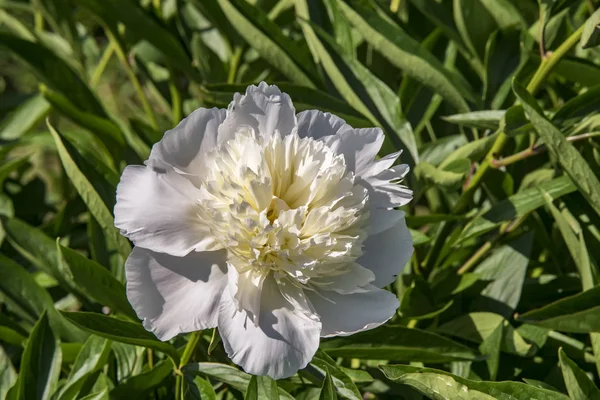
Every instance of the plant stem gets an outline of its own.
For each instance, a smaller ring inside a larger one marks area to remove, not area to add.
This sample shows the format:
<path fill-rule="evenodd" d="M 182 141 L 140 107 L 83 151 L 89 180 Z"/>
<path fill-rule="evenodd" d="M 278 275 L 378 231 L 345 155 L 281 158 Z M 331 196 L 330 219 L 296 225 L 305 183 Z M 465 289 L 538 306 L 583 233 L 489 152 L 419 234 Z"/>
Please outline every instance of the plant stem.
<path fill-rule="evenodd" d="M 151 127 L 158 131 L 158 123 L 156 117 L 152 108 L 137 77 L 130 64 L 126 54 L 118 39 L 116 38 L 111 30 L 107 28 L 105 31 L 110 42 L 114 48 L 117 56 L 123 65 L 142 105 L 142 106 L 150 121 Z"/>
<path fill-rule="evenodd" d="M 183 376 L 181 370 L 190 360 L 195 351 L 197 345 L 201 338 L 202 331 L 197 331 L 192 333 L 182 355 L 178 369 L 176 370 L 175 397 L 176 400 L 183 400 L 184 394 L 184 385 Z"/>
<path fill-rule="evenodd" d="M 99 62 L 91 77 L 90 82 L 90 87 L 95 88 L 98 84 L 102 75 L 104 72 L 115 50 L 112 42 L 109 42 L 105 49 Z"/>
<path fill-rule="evenodd" d="M 494 168 L 498 168 L 509 165 L 527 158 L 536 155 L 541 154 L 547 151 L 547 147 L 543 144 L 542 145 L 531 147 L 513 155 L 500 159 L 496 159 L 492 160 L 491 165 Z M 569 142 L 575 142 L 595 137 L 600 136 L 600 132 L 591 132 L 578 135 L 570 136 L 565 139 Z"/>

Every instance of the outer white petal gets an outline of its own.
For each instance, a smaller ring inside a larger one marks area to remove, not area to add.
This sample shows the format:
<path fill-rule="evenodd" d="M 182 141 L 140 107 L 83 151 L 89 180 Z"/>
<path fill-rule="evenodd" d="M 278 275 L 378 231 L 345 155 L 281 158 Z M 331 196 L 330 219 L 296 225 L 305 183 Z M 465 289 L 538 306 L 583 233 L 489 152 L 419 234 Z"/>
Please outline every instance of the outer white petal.
<path fill-rule="evenodd" d="M 399 214 L 401 217 L 393 227 L 378 234 L 372 235 L 368 237 L 364 244 L 364 254 L 357 260 L 362 266 L 371 270 L 375 275 L 374 286 L 383 287 L 395 281 L 397 275 L 399 275 L 409 260 L 414 250 L 412 238 L 406 224 L 404 216 L 404 212 L 394 210 L 388 212 Z"/>
<path fill-rule="evenodd" d="M 369 268 L 363 266 L 358 263 L 352 263 L 347 266 L 347 272 L 337 275 L 312 278 L 310 282 L 322 291 L 334 291 L 341 294 L 348 294 L 362 292 L 366 291 L 365 287 L 369 287 L 376 278 L 373 271 Z"/>
<path fill-rule="evenodd" d="M 176 256 L 183 256 L 194 250 L 198 251 L 217 250 L 215 242 L 196 214 L 197 207 L 195 201 L 200 195 L 200 191 L 187 179 L 173 170 L 170 166 L 163 163 L 162 167 L 128 166 L 124 171 L 117 189 L 117 202 L 115 206 L 115 226 L 137 246 Z"/>
<path fill-rule="evenodd" d="M 264 281 L 261 302 L 261 309 L 258 326 L 254 325 L 245 311 L 238 310 L 229 290 L 224 291 L 219 312 L 219 330 L 226 352 L 233 362 L 239 365 L 247 372 L 254 375 L 267 375 L 275 379 L 286 378 L 293 375 L 308 364 L 318 348 L 321 323 L 315 318 L 308 318 L 303 311 L 297 310 L 281 295 L 277 283 L 270 277 Z"/>
<path fill-rule="evenodd" d="M 267 138 L 277 131 L 283 136 L 290 134 L 296 126 L 296 115 L 291 99 L 286 93 L 282 93 L 276 86 L 261 82 L 258 87 L 253 85 L 248 87 L 245 95 L 235 94 L 234 99 L 227 109 L 227 116 L 224 122 L 219 128 L 218 142 L 229 141 L 241 126 L 251 126 L 255 132 Z"/>
<path fill-rule="evenodd" d="M 324 137 L 338 134 L 353 128 L 342 119 L 332 114 L 323 112 L 318 110 L 307 110 L 297 114 L 298 134 L 301 137 L 311 137 L 315 139 L 319 139 Z"/>
<path fill-rule="evenodd" d="M 398 184 L 405 177 L 409 170 L 408 165 L 402 164 L 389 169 L 386 169 L 372 176 L 361 177 L 360 183 L 369 190 L 370 200 L 372 205 L 378 208 L 390 208 L 399 207 L 407 204 L 413 199 L 413 192 L 405 186 Z"/>
<path fill-rule="evenodd" d="M 160 160 L 185 173 L 195 175 L 201 174 L 203 167 L 202 161 L 203 155 L 210 151 L 215 147 L 219 125 L 224 121 L 227 112 L 223 109 L 212 108 L 212 109 L 199 108 L 193 112 L 179 123 L 176 127 L 166 132 L 162 139 L 153 146 L 150 156 L 150 160 Z"/>
<path fill-rule="evenodd" d="M 165 254 L 157 253 L 135 246 L 126 263 L 127 295 L 129 300 L 146 329 L 153 332 L 160 340 L 168 340 L 180 333 L 190 332 L 210 328 L 217 327 L 219 299 L 227 284 L 225 261 L 226 255 L 224 250 L 213 252 L 195 252 L 183 257 L 175 257 Z"/>
<path fill-rule="evenodd" d="M 383 324 L 393 316 L 399 306 L 399 301 L 395 295 L 385 290 L 370 286 L 367 292 L 343 295 L 332 291 L 315 293 L 306 291 L 314 308 L 320 317 L 322 324 L 321 337 L 344 336 L 375 328 Z"/>

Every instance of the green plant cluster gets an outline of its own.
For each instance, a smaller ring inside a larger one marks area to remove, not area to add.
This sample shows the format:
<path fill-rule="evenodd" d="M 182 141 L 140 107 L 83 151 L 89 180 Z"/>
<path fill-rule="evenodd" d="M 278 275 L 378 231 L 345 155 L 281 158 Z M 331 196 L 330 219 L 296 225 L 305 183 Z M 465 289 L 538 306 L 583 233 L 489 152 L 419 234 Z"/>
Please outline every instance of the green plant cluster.
<path fill-rule="evenodd" d="M 0 399 L 42 399 L 378 399 L 599 399 L 600 325 L 600 49 L 600 11 L 595 0 L 0 0 Z M 405 208 L 415 247 L 414 257 L 391 289 L 402 301 L 396 317 L 383 327 L 349 337 L 325 339 L 310 365 L 291 378 L 279 381 L 248 375 L 230 363 L 215 331 L 203 331 L 162 343 L 144 329 L 127 301 L 123 266 L 132 246 L 112 225 L 115 188 L 125 164 L 141 164 L 161 135 L 197 107 L 226 107 L 235 92 L 261 80 L 276 84 L 291 97 L 297 110 L 318 109 L 334 113 L 355 127 L 380 126 L 386 134 L 383 155 L 403 148 L 401 160 L 412 167 L 406 184 L 415 191 L 415 199 Z"/>

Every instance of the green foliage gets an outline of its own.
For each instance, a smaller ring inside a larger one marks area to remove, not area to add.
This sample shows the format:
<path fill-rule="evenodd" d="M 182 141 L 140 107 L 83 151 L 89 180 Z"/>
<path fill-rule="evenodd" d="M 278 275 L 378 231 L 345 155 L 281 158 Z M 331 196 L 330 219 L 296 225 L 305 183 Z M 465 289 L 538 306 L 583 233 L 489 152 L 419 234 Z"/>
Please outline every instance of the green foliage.
<path fill-rule="evenodd" d="M 304 399 L 600 399 L 600 255 L 600 50 L 599 0 L 391 0 L 0 0 L 0 357 L 0 398 L 13 399 Z M 217 333 L 208 331 L 161 342 L 141 324 L 126 298 L 124 263 L 132 248 L 114 226 L 115 190 L 124 166 L 143 162 L 161 135 L 197 107 L 226 107 L 236 93 L 264 79 L 290 95 L 297 110 L 318 109 L 336 114 L 355 127 L 379 126 L 387 136 L 380 157 L 402 149 L 401 161 L 412 168 L 406 182 L 416 196 L 404 209 L 415 246 L 414 256 L 390 289 L 402 300 L 397 315 L 383 327 L 350 336 L 324 339 L 310 364 L 293 377 L 278 381 L 249 375 L 229 362 Z"/>

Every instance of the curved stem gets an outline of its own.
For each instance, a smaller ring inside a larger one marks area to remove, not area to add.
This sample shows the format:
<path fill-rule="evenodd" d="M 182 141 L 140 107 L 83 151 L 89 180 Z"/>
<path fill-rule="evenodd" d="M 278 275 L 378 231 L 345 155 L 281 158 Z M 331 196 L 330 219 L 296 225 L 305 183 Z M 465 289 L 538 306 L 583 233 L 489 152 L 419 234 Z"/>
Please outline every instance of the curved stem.
<path fill-rule="evenodd" d="M 123 65 L 130 80 L 135 90 L 144 110 L 150 121 L 151 127 L 158 131 L 158 123 L 153 110 L 145 94 L 142 86 L 130 64 L 123 48 L 118 40 L 110 29 L 105 29 L 107 36 L 115 51 L 117 56 Z"/>
<path fill-rule="evenodd" d="M 184 385 L 183 376 L 181 370 L 190 360 L 195 351 L 197 345 L 201 338 L 202 331 L 197 331 L 192 333 L 182 355 L 179 366 L 176 371 L 175 394 L 175 400 L 183 400 L 184 396 Z"/>
<path fill-rule="evenodd" d="M 111 58 L 114 53 L 114 46 L 112 42 L 109 42 L 105 49 L 99 62 L 96 68 L 93 73 L 89 83 L 91 88 L 95 88 L 98 84 L 102 75 L 108 64 Z"/>

